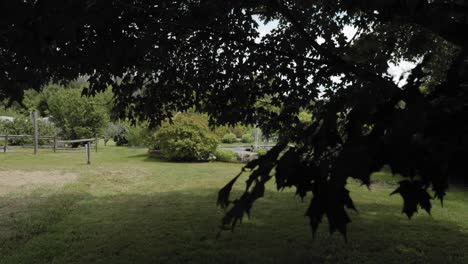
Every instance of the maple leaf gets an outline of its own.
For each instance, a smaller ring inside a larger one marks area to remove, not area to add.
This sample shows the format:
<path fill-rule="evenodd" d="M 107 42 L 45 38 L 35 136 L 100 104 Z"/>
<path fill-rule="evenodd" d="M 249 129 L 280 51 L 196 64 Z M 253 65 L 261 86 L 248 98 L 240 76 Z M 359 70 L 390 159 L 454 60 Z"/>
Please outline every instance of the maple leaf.
<path fill-rule="evenodd" d="M 430 214 L 431 207 L 431 203 L 430 201 L 431 197 L 423 186 L 422 181 L 416 181 L 404 180 L 399 182 L 399 186 L 396 190 L 391 193 L 391 195 L 399 193 L 402 197 L 404 202 L 402 212 L 406 214 L 410 219 L 418 210 L 418 206 L 422 207 L 426 212 Z"/>

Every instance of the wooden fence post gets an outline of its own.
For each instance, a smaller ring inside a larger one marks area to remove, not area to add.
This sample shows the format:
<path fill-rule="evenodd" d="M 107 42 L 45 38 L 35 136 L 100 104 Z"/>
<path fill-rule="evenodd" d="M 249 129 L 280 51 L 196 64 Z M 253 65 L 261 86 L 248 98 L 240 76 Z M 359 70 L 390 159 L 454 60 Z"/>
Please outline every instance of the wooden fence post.
<path fill-rule="evenodd" d="M 98 147 L 99 139 L 97 133 L 95 136 L 95 150 L 96 154 L 98 151 Z"/>
<path fill-rule="evenodd" d="M 34 155 L 37 155 L 38 151 L 38 128 L 37 115 L 37 111 L 34 111 L 32 114 L 33 118 L 34 132 L 34 151 Z"/>
<path fill-rule="evenodd" d="M 4 141 L 5 139 L 4 146 L 4 152 L 5 154 L 7 150 L 8 140 L 8 135 L 5 135 Z"/>
<path fill-rule="evenodd" d="M 86 146 L 87 162 L 88 166 L 90 163 L 90 142 L 87 142 L 85 146 Z"/>
<path fill-rule="evenodd" d="M 54 136 L 53 139 L 53 151 L 56 152 L 57 145 L 56 140 L 56 136 Z"/>

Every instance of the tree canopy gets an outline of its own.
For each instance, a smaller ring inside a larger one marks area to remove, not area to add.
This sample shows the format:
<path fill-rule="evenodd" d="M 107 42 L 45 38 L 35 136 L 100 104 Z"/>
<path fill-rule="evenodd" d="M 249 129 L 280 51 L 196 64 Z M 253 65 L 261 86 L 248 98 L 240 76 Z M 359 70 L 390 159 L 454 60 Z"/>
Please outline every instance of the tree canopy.
<path fill-rule="evenodd" d="M 84 92 L 91 95 L 112 85 L 115 96 L 116 111 L 122 116 L 150 121 L 154 126 L 177 112 L 195 107 L 198 111 L 208 113 L 213 124 L 234 124 L 238 122 L 260 125 L 266 132 L 279 131 L 279 144 L 258 160 L 247 165 L 243 171 L 249 171 L 245 193 L 235 200 L 230 199 L 229 192 L 237 177 L 220 191 L 218 204 L 228 209 L 222 223 L 224 227 L 231 228 L 248 213 L 256 199 L 263 196 L 266 182 L 275 177 L 278 190 L 294 186 L 300 198 L 312 193 L 309 208 L 306 213 L 314 232 L 324 216 L 328 219 L 330 230 L 346 234 L 346 226 L 350 221 L 345 209 L 356 209 L 345 186 L 349 177 L 357 179 L 366 185 L 370 185 L 370 174 L 388 164 L 394 173 L 407 177 L 394 192 L 401 194 L 404 200 L 403 212 L 410 217 L 421 207 L 429 212 L 431 207 L 429 187 L 438 199 L 443 200 L 449 177 L 463 177 L 468 141 L 467 89 L 468 3 L 464 1 L 412 0 L 407 1 L 393 0 L 380 1 L 364 0 L 207 0 L 161 1 L 139 0 L 126 1 L 112 0 L 16 0 L 0 2 L 0 99 L 18 99 L 27 87 L 39 88 L 50 81 L 68 81 L 83 75 L 89 77 L 90 87 Z M 402 61 L 412 62 L 415 67 L 398 80 L 388 73 L 389 62 L 397 64 Z M 271 33 L 260 36 L 258 21 L 278 23 Z M 307 110 L 313 117 L 310 123 L 301 122 L 297 117 L 300 110 Z M 275 111 L 257 104 L 263 97 L 268 99 Z M 345 34 L 347 29 L 357 32 L 350 37 Z"/>

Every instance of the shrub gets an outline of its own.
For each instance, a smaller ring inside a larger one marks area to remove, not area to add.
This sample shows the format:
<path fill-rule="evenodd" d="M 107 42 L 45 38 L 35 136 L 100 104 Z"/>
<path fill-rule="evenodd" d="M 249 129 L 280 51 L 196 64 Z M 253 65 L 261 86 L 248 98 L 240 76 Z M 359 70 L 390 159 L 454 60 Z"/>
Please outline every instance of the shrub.
<path fill-rule="evenodd" d="M 137 147 L 145 147 L 151 144 L 151 139 L 152 133 L 147 124 L 145 123 L 138 123 L 140 124 L 132 125 L 128 124 L 126 129 L 127 133 L 128 146 Z"/>
<path fill-rule="evenodd" d="M 34 128 L 33 123 L 30 117 L 18 116 L 12 121 L 0 121 L 0 134 L 11 135 L 34 135 Z M 57 131 L 53 123 L 40 120 L 38 120 L 38 128 L 39 136 L 55 136 Z M 32 143 L 32 138 L 10 138 L 9 144 L 14 145 L 22 145 L 28 143 Z M 45 143 L 44 140 L 40 140 L 39 143 L 41 145 Z"/>
<path fill-rule="evenodd" d="M 210 132 L 207 121 L 200 116 L 195 114 L 178 114 L 174 117 L 172 125 L 170 122 L 165 122 L 158 130 L 155 134 L 154 141 L 152 144 L 153 148 L 160 149 L 163 156 L 167 159 L 174 161 L 206 161 L 215 153 L 218 143 L 218 141 L 214 135 Z"/>
<path fill-rule="evenodd" d="M 58 131 L 58 130 L 55 125 L 55 124 L 49 121 L 46 121 L 38 120 L 38 130 L 39 136 L 56 136 Z M 31 131 L 31 136 L 33 133 L 33 131 Z M 42 144 L 41 142 L 40 144 Z"/>
<path fill-rule="evenodd" d="M 106 131 L 106 138 L 112 137 L 117 146 L 123 146 L 125 145 L 135 147 L 145 147 L 150 145 L 151 143 L 152 132 L 151 131 L 146 123 L 140 123 L 135 125 L 131 125 L 131 124 L 127 122 L 125 123 L 116 123 L 118 124 L 111 123 Z"/>
<path fill-rule="evenodd" d="M 213 129 L 213 133 L 216 135 L 218 139 L 222 140 L 223 136 L 226 134 L 230 133 L 230 130 L 228 126 L 218 126 Z"/>
<path fill-rule="evenodd" d="M 245 134 L 243 135 L 242 136 L 242 142 L 245 143 L 252 143 L 254 140 L 251 134 Z"/>
<path fill-rule="evenodd" d="M 253 151 L 254 152 L 256 153 L 260 156 L 258 157 L 265 155 L 267 152 L 267 150 L 263 148 L 258 148 Z"/>
<path fill-rule="evenodd" d="M 228 133 L 223 136 L 222 141 L 224 143 L 232 143 L 236 142 L 236 135 L 232 133 Z"/>
<path fill-rule="evenodd" d="M 2 134 L 15 135 L 33 135 L 34 130 L 32 121 L 28 118 L 24 117 L 18 117 L 11 121 L 3 121 L 2 124 Z M 16 143 L 11 143 L 14 144 Z"/>
<path fill-rule="evenodd" d="M 217 149 L 215 153 L 216 161 L 225 162 L 233 162 L 237 160 L 237 158 L 236 154 L 232 151 L 231 150 Z"/>
<path fill-rule="evenodd" d="M 237 138 L 241 138 L 243 134 L 244 134 L 248 133 L 251 129 L 248 127 L 247 126 L 238 124 L 238 125 L 235 126 L 230 128 L 231 133 L 233 133 Z"/>

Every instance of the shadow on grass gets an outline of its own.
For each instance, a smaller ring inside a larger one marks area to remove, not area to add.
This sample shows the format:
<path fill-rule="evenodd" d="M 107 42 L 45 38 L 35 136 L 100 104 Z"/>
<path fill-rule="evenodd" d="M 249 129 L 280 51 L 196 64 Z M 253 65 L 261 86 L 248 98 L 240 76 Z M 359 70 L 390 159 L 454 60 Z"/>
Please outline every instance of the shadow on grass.
<path fill-rule="evenodd" d="M 158 162 L 171 163 L 175 163 L 177 162 L 173 162 L 166 160 L 165 160 L 162 158 L 151 156 L 151 155 L 147 153 L 144 153 L 140 154 L 132 155 L 125 157 L 131 160 L 132 159 L 145 162 Z M 178 163 L 180 163 L 179 161 Z"/>
<path fill-rule="evenodd" d="M 139 154 L 127 156 L 126 158 L 131 159 L 138 159 L 139 161 L 150 162 L 161 162 L 175 164 L 199 164 L 208 163 L 211 161 L 173 161 L 165 159 L 161 157 L 154 157 L 147 153 L 142 153 L 144 154 Z"/>
<path fill-rule="evenodd" d="M 0 241 L 1 263 L 174 263 L 309 263 L 313 262 L 350 263 L 462 263 L 467 261 L 468 235 L 460 226 L 448 221 L 436 220 L 429 217 L 417 217 L 410 222 L 400 214 L 401 207 L 395 205 L 357 204 L 362 210 L 361 214 L 350 213 L 354 222 L 350 225 L 348 245 L 339 235 L 328 236 L 326 222 L 319 229 L 317 239 L 313 242 L 307 219 L 302 216 L 308 203 L 297 203 L 291 200 L 291 193 L 277 193 L 259 201 L 255 206 L 251 220 L 247 220 L 232 233 L 226 231 L 217 239 L 218 228 L 223 212 L 215 207 L 217 189 L 187 189 L 182 191 L 154 193 L 148 195 L 126 194 L 97 197 L 87 193 L 61 194 L 46 198 L 28 197 L 37 200 L 22 213 L 9 215 L 9 221 L 2 214 L 1 225 L 10 225 L 12 234 Z M 21 199 L 11 199 L 11 203 L 22 203 Z"/>
<path fill-rule="evenodd" d="M 141 153 L 139 154 L 131 155 L 124 158 L 132 159 L 136 159 L 143 160 L 147 158 L 153 158 L 147 153 Z"/>

